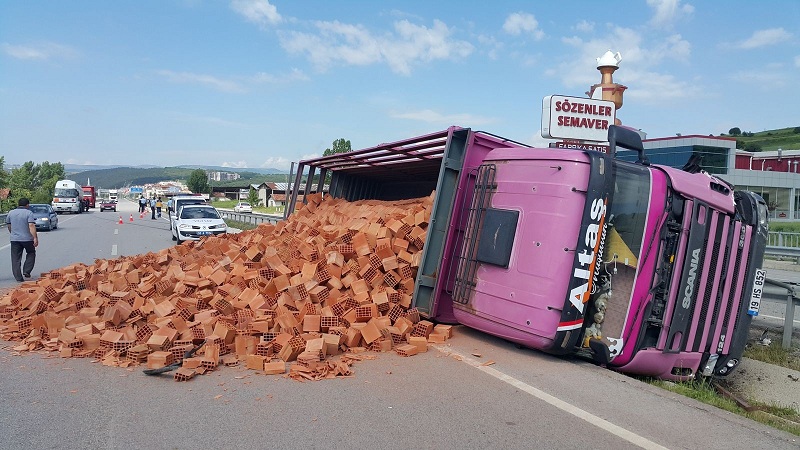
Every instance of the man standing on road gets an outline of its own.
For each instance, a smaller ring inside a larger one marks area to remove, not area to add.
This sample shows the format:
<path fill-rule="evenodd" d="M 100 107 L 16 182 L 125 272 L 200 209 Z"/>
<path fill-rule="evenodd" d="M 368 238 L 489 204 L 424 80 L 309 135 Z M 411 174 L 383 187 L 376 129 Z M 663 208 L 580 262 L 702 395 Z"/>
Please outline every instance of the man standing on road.
<path fill-rule="evenodd" d="M 152 220 L 156 220 L 156 200 L 157 199 L 153 198 L 151 199 L 150 199 L 149 203 L 151 210 L 151 218 Z"/>
<path fill-rule="evenodd" d="M 19 207 L 9 212 L 6 220 L 10 236 L 10 241 L 12 272 L 16 281 L 20 282 L 24 281 L 23 277 L 30 278 L 35 262 L 36 251 L 35 249 L 38 245 L 38 236 L 36 230 L 34 214 L 29 209 L 29 199 L 23 197 L 19 199 L 18 203 Z M 24 265 L 21 268 L 22 255 L 24 249 L 26 253 Z"/>

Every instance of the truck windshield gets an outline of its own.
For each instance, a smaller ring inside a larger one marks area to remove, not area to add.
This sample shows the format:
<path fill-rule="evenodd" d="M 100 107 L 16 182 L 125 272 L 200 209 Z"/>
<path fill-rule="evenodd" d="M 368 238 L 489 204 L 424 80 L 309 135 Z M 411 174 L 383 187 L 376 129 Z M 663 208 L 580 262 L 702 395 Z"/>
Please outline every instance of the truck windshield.
<path fill-rule="evenodd" d="M 586 332 L 586 337 L 599 337 L 611 350 L 612 359 L 620 352 L 628 310 L 632 299 L 645 229 L 650 193 L 650 174 L 645 168 L 628 163 L 614 161 L 614 172 L 613 198 L 607 212 L 608 221 L 606 231 L 605 247 L 598 276 L 598 283 L 592 293 L 594 304 L 590 325 Z"/>
<path fill-rule="evenodd" d="M 82 195 L 76 189 L 72 189 L 56 188 L 54 194 L 55 197 L 62 197 L 71 198 L 78 197 Z"/>
<path fill-rule="evenodd" d="M 605 253 L 604 259 L 608 261 L 617 255 L 617 261 L 632 267 L 637 267 L 639 254 L 641 249 L 650 195 L 650 172 L 629 164 L 615 162 L 615 175 L 613 199 L 609 209 L 609 251 Z"/>

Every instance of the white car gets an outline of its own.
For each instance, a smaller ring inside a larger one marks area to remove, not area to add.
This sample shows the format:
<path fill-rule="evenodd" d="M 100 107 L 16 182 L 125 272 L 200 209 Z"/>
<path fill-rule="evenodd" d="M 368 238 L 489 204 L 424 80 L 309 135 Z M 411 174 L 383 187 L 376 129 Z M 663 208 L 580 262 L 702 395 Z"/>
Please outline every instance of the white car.
<path fill-rule="evenodd" d="M 247 202 L 239 202 L 233 208 L 234 212 L 241 213 L 252 213 L 253 210 L 251 205 Z"/>
<path fill-rule="evenodd" d="M 207 205 L 184 205 L 179 211 L 173 222 L 172 233 L 172 238 L 179 244 L 186 240 L 198 240 L 206 236 L 223 234 L 227 232 L 227 226 L 217 210 L 213 206 Z"/>

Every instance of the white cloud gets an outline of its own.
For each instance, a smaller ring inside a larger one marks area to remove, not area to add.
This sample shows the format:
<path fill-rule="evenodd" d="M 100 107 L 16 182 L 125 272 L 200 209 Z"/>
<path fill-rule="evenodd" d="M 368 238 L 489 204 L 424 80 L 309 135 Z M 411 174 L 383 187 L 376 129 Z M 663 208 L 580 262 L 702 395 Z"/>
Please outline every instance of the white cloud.
<path fill-rule="evenodd" d="M 393 118 L 414 120 L 434 124 L 443 125 L 482 126 L 496 122 L 496 119 L 477 116 L 465 113 L 459 114 L 444 114 L 428 109 L 413 111 L 402 113 L 392 113 L 389 115 Z"/>
<path fill-rule="evenodd" d="M 752 49 L 765 46 L 774 45 L 784 41 L 789 40 L 793 35 L 782 28 L 771 28 L 773 29 L 768 29 L 756 31 L 747 39 L 736 44 L 736 47 L 743 49 Z"/>
<path fill-rule="evenodd" d="M 0 48 L 2 52 L 14 58 L 26 60 L 70 59 L 76 57 L 78 53 L 75 49 L 69 46 L 50 42 L 44 42 L 35 44 L 23 45 L 15 45 L 7 43 L 0 44 Z"/>
<path fill-rule="evenodd" d="M 660 65 L 666 61 L 685 62 L 691 54 L 691 45 L 679 35 L 675 34 L 664 38 L 654 38 L 652 42 L 645 42 L 643 35 L 634 30 L 621 27 L 614 27 L 607 36 L 586 40 L 576 36 L 562 38 L 562 42 L 578 51 L 574 54 L 570 53 L 566 54 L 561 62 L 552 69 L 547 71 L 548 75 L 559 78 L 565 86 L 571 89 L 587 90 L 594 84 L 599 83 L 600 75 L 596 68 L 596 59 L 610 49 L 615 52 L 619 51 L 623 58 L 620 64 L 620 69 L 614 76 L 614 81 L 631 87 L 625 94 L 625 98 L 635 98 L 643 101 L 656 102 L 660 99 L 675 98 L 685 98 L 698 93 L 699 89 L 695 83 L 689 83 L 661 71 Z"/>
<path fill-rule="evenodd" d="M 783 88 L 788 85 L 788 80 L 785 74 L 769 67 L 765 70 L 760 72 L 751 70 L 737 72 L 731 75 L 730 78 L 735 81 L 753 85 L 764 90 L 770 90 L 778 88 Z"/>
<path fill-rule="evenodd" d="M 248 166 L 246 161 L 242 160 L 241 161 L 227 162 L 228 161 L 221 163 L 221 167 L 240 168 L 247 168 Z"/>
<path fill-rule="evenodd" d="M 451 38 L 452 31 L 441 21 L 435 20 L 432 28 L 413 24 L 405 19 L 394 23 L 394 31 L 378 36 L 361 25 L 344 24 L 338 21 L 328 22 L 321 21 L 314 23 L 319 34 L 312 34 L 293 31 L 281 34 L 281 46 L 290 53 L 303 54 L 320 70 L 326 70 L 336 64 L 358 65 L 363 66 L 385 62 L 394 72 L 406 75 L 410 74 L 412 66 L 423 62 L 469 56 L 475 48 L 468 42 Z"/>
<path fill-rule="evenodd" d="M 180 83 L 197 84 L 210 87 L 219 91 L 237 93 L 245 92 L 245 90 L 238 82 L 218 78 L 210 75 L 202 74 L 198 74 L 187 72 L 176 72 L 169 70 L 159 70 L 155 72 L 170 81 L 176 83 Z"/>
<path fill-rule="evenodd" d="M 274 168 L 284 170 L 289 169 L 292 161 L 286 158 L 282 157 L 269 157 L 258 167 L 263 168 Z M 301 159 L 306 159 L 305 157 Z"/>
<path fill-rule="evenodd" d="M 524 33 L 532 35 L 537 40 L 541 40 L 546 35 L 538 27 L 538 22 L 533 14 L 519 12 L 510 14 L 506 19 L 503 25 L 503 30 L 509 34 L 514 35 L 520 35 Z"/>
<path fill-rule="evenodd" d="M 250 22 L 256 23 L 264 27 L 268 25 L 276 25 L 282 21 L 281 15 L 277 12 L 277 8 L 267 0 L 233 0 L 231 3 L 231 8 Z"/>
<path fill-rule="evenodd" d="M 289 73 L 281 75 L 275 75 L 262 72 L 257 74 L 251 78 L 251 81 L 257 83 L 280 84 L 288 83 L 298 81 L 308 81 L 310 78 L 306 75 L 301 70 L 294 68 Z"/>
<path fill-rule="evenodd" d="M 576 30 L 580 32 L 587 33 L 594 31 L 594 26 L 596 25 L 592 22 L 589 22 L 585 20 L 582 20 L 573 27 Z"/>
<path fill-rule="evenodd" d="M 670 26 L 675 22 L 686 16 L 691 15 L 694 11 L 694 6 L 687 4 L 681 4 L 681 0 L 647 0 L 647 4 L 654 9 L 654 14 L 650 22 L 651 25 L 660 28 L 666 28 Z"/>

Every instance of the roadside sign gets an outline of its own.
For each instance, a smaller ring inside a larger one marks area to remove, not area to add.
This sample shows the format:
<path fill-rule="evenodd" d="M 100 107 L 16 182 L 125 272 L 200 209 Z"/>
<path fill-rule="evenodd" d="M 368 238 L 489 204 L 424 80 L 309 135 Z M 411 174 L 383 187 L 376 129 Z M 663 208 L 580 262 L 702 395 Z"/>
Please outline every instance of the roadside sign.
<path fill-rule="evenodd" d="M 614 102 L 587 98 L 572 97 L 560 95 L 553 95 L 544 97 L 542 105 L 542 138 L 603 142 L 607 141 L 608 127 L 614 125 L 616 108 Z"/>
<path fill-rule="evenodd" d="M 551 148 L 571 149 L 588 150 L 593 150 L 602 152 L 607 153 L 609 150 L 609 146 L 605 145 L 595 144 L 576 141 L 557 141 L 559 142 L 550 143 Z"/>

